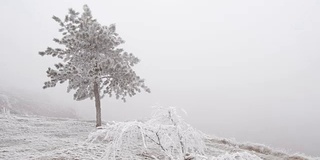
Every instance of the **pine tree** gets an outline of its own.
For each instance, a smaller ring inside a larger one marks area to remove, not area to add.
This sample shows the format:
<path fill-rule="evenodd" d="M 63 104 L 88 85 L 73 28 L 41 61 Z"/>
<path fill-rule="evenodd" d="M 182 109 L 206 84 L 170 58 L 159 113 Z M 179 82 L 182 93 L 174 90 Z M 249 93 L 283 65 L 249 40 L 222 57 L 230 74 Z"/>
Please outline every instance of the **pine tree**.
<path fill-rule="evenodd" d="M 104 97 L 106 94 L 110 96 L 115 95 L 117 99 L 121 98 L 125 103 L 126 99 L 126 96 L 133 96 L 142 89 L 150 93 L 150 89 L 144 84 L 144 80 L 137 76 L 132 67 L 139 62 L 139 59 L 132 54 L 126 52 L 117 46 L 125 42 L 123 41 L 116 32 L 116 27 L 113 23 L 109 26 L 104 26 L 98 23 L 96 19 L 93 19 L 91 12 L 88 6 L 84 4 L 83 9 L 84 11 L 81 15 L 72 9 L 69 9 L 69 13 L 65 17 L 63 21 L 54 15 L 53 18 L 61 27 L 58 31 L 62 33 L 62 39 L 55 38 L 52 40 L 65 47 L 61 48 L 53 48 L 49 47 L 44 51 L 39 53 L 41 56 L 48 55 L 59 58 L 63 60 L 61 63 L 55 64 L 55 69 L 48 68 L 47 75 L 50 79 L 50 81 L 45 82 L 43 88 L 54 87 L 58 82 L 61 83 L 68 81 L 67 93 L 75 89 L 74 98 L 76 100 L 83 100 L 87 98 L 95 99 L 96 113 L 96 127 L 101 126 L 101 114 L 100 99 Z"/>

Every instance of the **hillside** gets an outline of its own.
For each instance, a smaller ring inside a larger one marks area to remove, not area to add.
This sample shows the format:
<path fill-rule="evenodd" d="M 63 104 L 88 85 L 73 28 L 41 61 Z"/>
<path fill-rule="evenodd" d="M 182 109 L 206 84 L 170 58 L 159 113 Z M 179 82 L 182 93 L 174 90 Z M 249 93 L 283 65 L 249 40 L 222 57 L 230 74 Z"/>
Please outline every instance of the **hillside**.
<path fill-rule="evenodd" d="M 108 159 L 108 153 L 113 146 L 118 144 L 111 142 L 117 140 L 112 133 L 117 133 L 116 129 L 121 132 L 115 136 L 125 136 L 128 132 L 131 137 L 135 135 L 131 127 L 138 123 L 141 128 L 148 122 L 141 122 L 137 121 L 105 123 L 103 129 L 95 129 L 95 121 L 89 121 L 61 118 L 57 118 L 38 116 L 19 116 L 1 113 L 0 116 L 0 133 L 0 159 L 6 160 L 13 159 L 20 160 L 18 159 L 50 160 L 54 159 L 58 160 L 73 159 L 85 160 L 96 159 Z M 305 160 L 310 159 L 319 160 L 319 158 L 313 158 L 301 155 L 290 155 L 283 152 L 277 151 L 262 145 L 252 144 L 243 144 L 221 138 L 204 135 L 203 140 L 205 147 L 205 153 L 201 155 L 192 154 L 194 159 L 230 160 L 294 160 Z M 125 158 L 132 151 L 127 151 L 123 148 L 114 150 L 116 152 L 115 159 L 167 159 L 163 153 L 152 146 L 150 141 L 146 141 L 147 147 L 145 148 L 138 144 L 128 144 L 137 147 L 134 155 L 129 158 Z M 126 145 L 124 140 L 120 145 Z M 197 132 L 189 131 L 193 134 Z M 137 140 L 140 138 L 132 139 L 131 140 Z M 103 133 L 109 133 L 106 135 Z M 125 126 L 126 128 L 120 127 Z"/>
<path fill-rule="evenodd" d="M 25 92 L 17 91 L 18 92 L 8 91 L 0 88 L 0 110 L 3 112 L 10 112 L 11 114 L 24 115 L 35 115 L 52 117 L 71 118 L 75 118 L 77 117 L 75 111 L 69 108 L 65 108 L 62 106 L 56 105 L 42 99 L 46 99 L 46 97 L 42 97 L 40 98 L 35 95 L 31 95 L 33 94 L 29 92 Z"/>

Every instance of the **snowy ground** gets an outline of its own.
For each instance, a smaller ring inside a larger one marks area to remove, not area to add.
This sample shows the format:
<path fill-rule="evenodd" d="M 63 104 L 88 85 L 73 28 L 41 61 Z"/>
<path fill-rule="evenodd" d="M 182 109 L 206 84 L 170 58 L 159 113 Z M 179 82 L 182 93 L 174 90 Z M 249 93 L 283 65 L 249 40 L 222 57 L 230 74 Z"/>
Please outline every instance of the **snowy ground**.
<path fill-rule="evenodd" d="M 78 160 L 100 159 L 104 156 L 106 144 L 102 143 L 88 143 L 86 140 L 91 131 L 92 132 L 96 131 L 94 121 L 87 121 L 71 119 L 53 118 L 34 116 L 12 116 L 0 114 L 0 160 L 24 160 L 28 159 L 41 160 Z M 249 144 L 242 144 L 219 138 L 208 138 L 205 141 L 208 148 L 206 151 L 207 154 L 213 156 L 209 159 L 218 160 L 239 160 L 244 159 L 257 160 L 261 159 L 270 160 L 289 160 L 320 159 L 318 158 L 309 158 L 297 155 L 291 156 L 285 153 L 276 151 L 264 146 Z M 141 159 L 152 159 L 152 157 L 145 157 L 141 156 Z"/>
<path fill-rule="evenodd" d="M 69 151 L 75 148 L 80 149 L 89 132 L 93 129 L 94 122 L 90 122 L 67 119 L 50 118 L 42 117 L 6 117 L 2 116 L 0 119 L 1 128 L 0 129 L 0 159 L 18 159 L 52 159 L 62 157 L 68 157 Z"/>

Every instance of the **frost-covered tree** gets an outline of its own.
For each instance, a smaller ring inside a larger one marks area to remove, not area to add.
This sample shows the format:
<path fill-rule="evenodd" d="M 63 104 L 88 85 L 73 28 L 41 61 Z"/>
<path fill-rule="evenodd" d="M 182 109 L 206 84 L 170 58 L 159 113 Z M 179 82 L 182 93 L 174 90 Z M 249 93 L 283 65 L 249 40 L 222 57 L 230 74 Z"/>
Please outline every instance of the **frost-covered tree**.
<path fill-rule="evenodd" d="M 68 82 L 67 93 L 75 89 L 74 98 L 76 100 L 83 100 L 87 98 L 95 99 L 96 113 L 96 126 L 101 126 L 101 114 L 100 99 L 104 97 L 106 94 L 110 96 L 115 95 L 118 100 L 120 98 L 125 101 L 126 96 L 133 96 L 142 89 L 150 93 L 150 89 L 144 84 L 144 80 L 137 76 L 132 67 L 139 62 L 139 59 L 132 54 L 126 52 L 117 46 L 125 42 L 123 41 L 116 32 L 116 28 L 114 24 L 108 26 L 104 26 L 98 23 L 96 19 L 93 19 L 89 6 L 85 5 L 83 7 L 84 11 L 81 15 L 72 9 L 69 9 L 69 12 L 63 20 L 55 16 L 53 18 L 61 27 L 58 31 L 62 33 L 62 38 L 53 38 L 54 41 L 63 46 L 62 48 L 53 48 L 49 47 L 44 51 L 38 53 L 43 56 L 48 55 L 62 59 L 61 63 L 55 64 L 55 69 L 48 68 L 47 75 L 50 79 L 50 81 L 45 82 L 43 88 L 54 87 L 58 82 L 61 83 Z"/>

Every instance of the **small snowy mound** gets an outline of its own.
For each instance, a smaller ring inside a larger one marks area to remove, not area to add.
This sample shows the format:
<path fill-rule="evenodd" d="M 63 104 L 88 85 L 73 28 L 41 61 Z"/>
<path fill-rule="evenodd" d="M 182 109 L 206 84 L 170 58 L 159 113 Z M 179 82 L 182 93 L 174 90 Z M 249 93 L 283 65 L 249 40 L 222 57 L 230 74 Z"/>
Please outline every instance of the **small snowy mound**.
<path fill-rule="evenodd" d="M 217 157 L 212 158 L 212 160 L 262 160 L 262 159 L 255 155 L 250 154 L 246 152 L 238 152 L 234 153 L 231 153 L 233 154 L 227 153 L 223 155 L 221 155 Z"/>

